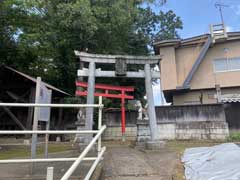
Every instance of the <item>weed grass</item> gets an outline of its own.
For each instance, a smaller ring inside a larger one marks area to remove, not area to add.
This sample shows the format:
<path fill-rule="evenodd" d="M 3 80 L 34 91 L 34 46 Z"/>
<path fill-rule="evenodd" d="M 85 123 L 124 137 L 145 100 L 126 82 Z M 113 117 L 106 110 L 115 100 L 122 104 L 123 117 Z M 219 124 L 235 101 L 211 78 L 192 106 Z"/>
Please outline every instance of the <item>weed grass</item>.
<path fill-rule="evenodd" d="M 228 138 L 227 139 L 228 141 L 233 142 L 240 142 L 240 132 L 231 132 Z"/>
<path fill-rule="evenodd" d="M 3 146 L 1 150 L 0 151 L 0 158 L 1 160 L 6 159 L 19 158 L 26 157 L 30 157 L 31 153 L 31 146 Z M 48 152 L 51 153 L 61 152 L 65 151 L 72 150 L 72 146 L 69 144 L 49 144 L 48 148 Z M 44 153 L 44 145 L 41 145 L 37 147 L 37 155 L 43 155 Z"/>

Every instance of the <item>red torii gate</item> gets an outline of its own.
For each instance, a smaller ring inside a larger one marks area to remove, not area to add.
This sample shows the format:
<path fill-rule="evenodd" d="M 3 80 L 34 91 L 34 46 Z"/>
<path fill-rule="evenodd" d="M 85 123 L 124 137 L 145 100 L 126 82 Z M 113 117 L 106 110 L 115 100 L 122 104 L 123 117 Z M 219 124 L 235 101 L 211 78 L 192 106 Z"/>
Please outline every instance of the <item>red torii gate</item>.
<path fill-rule="evenodd" d="M 126 129 L 125 122 L 125 99 L 133 99 L 135 98 L 124 93 L 127 92 L 132 92 L 134 91 L 134 87 L 130 86 L 115 86 L 103 84 L 96 84 L 95 87 L 95 89 L 100 89 L 105 91 L 104 93 L 102 92 L 96 92 L 95 91 L 94 96 L 100 96 L 108 98 L 114 98 L 121 99 L 121 116 L 122 134 L 123 138 L 125 138 L 125 127 Z M 78 87 L 82 87 L 87 88 L 88 86 L 86 82 L 76 81 L 76 86 Z M 87 96 L 88 93 L 89 92 L 85 91 L 76 90 L 76 93 L 74 93 L 78 96 Z M 114 91 L 120 91 L 120 93 L 118 94 L 113 94 L 109 93 L 109 90 Z"/>

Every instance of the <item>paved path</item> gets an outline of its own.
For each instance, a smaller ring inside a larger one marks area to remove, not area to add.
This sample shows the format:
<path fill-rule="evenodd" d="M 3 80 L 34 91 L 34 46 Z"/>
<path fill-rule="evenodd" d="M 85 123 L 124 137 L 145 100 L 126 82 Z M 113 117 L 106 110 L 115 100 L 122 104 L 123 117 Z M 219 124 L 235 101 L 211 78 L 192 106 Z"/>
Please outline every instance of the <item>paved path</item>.
<path fill-rule="evenodd" d="M 177 162 L 177 158 L 175 154 L 171 152 L 166 149 L 156 152 L 149 151 L 145 152 L 136 149 L 129 146 L 117 146 L 107 147 L 107 151 L 105 157 L 104 165 L 105 171 L 105 180 L 172 180 L 172 175 L 175 166 Z"/>

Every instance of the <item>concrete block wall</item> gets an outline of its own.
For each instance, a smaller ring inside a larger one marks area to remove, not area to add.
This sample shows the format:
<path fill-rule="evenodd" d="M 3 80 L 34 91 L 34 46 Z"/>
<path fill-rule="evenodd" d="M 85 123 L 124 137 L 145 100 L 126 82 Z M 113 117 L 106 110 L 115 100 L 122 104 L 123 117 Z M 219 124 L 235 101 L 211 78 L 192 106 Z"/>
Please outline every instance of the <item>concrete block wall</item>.
<path fill-rule="evenodd" d="M 219 122 L 209 122 L 202 121 L 198 122 L 189 122 L 167 123 L 158 123 L 157 127 L 158 129 L 158 138 L 161 140 L 175 140 L 173 139 L 181 140 L 185 140 L 196 139 L 200 140 L 205 139 L 215 139 L 222 140 L 228 137 L 229 133 L 228 124 L 225 122 L 217 121 Z M 138 142 L 142 142 L 147 140 L 150 139 L 150 132 L 149 123 L 145 121 L 146 122 L 142 122 L 138 123 L 138 127 L 137 138 Z"/>
<path fill-rule="evenodd" d="M 221 104 L 212 104 L 214 105 L 174 106 L 160 107 L 156 107 L 157 124 L 158 132 L 158 138 L 161 139 L 171 140 L 176 139 L 225 139 L 229 134 L 228 125 L 226 121 L 224 109 Z M 150 135 L 149 122 L 144 120 L 140 121 L 137 121 L 137 111 L 126 111 L 126 139 L 135 140 L 136 138 L 138 142 L 144 141 L 151 138 Z M 107 126 L 107 129 L 103 135 L 103 139 L 110 139 L 108 140 L 120 139 L 122 138 L 121 129 L 121 111 L 112 111 L 110 112 L 104 112 L 104 122 Z"/>
<path fill-rule="evenodd" d="M 103 139 L 106 140 L 118 140 L 122 139 L 122 136 L 121 127 L 107 127 L 107 128 L 104 133 L 103 135 Z M 137 127 L 135 126 L 131 127 L 126 127 L 125 138 L 128 140 L 136 140 L 137 134 Z"/>
<path fill-rule="evenodd" d="M 188 122 L 176 123 L 176 139 L 225 139 L 229 134 L 228 124 L 225 122 L 221 121 L 203 122 Z"/>
<path fill-rule="evenodd" d="M 165 139 L 172 140 L 176 138 L 176 124 L 172 123 L 167 123 L 169 124 L 158 124 L 158 138 L 161 139 Z"/>
<path fill-rule="evenodd" d="M 105 111 L 103 115 L 103 124 L 105 124 L 107 125 L 107 129 L 105 131 L 103 135 L 103 139 L 106 140 L 118 140 L 122 139 L 121 124 L 121 111 L 119 110 L 114 110 L 110 111 Z M 125 136 L 126 140 L 136 140 L 137 136 L 137 124 L 136 126 L 137 119 L 137 115 L 138 115 L 137 111 L 133 111 L 126 111 L 126 129 Z"/>

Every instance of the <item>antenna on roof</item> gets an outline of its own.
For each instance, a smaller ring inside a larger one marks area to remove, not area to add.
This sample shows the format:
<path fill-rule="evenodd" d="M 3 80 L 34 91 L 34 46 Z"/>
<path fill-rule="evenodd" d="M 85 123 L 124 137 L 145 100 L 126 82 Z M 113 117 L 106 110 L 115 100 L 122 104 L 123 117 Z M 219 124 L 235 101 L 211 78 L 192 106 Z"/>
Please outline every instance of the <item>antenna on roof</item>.
<path fill-rule="evenodd" d="M 221 18 L 222 24 L 224 24 L 224 21 L 222 9 L 223 8 L 229 7 L 230 6 L 220 3 L 216 2 L 215 5 L 216 8 L 219 9 L 220 14 Z"/>

